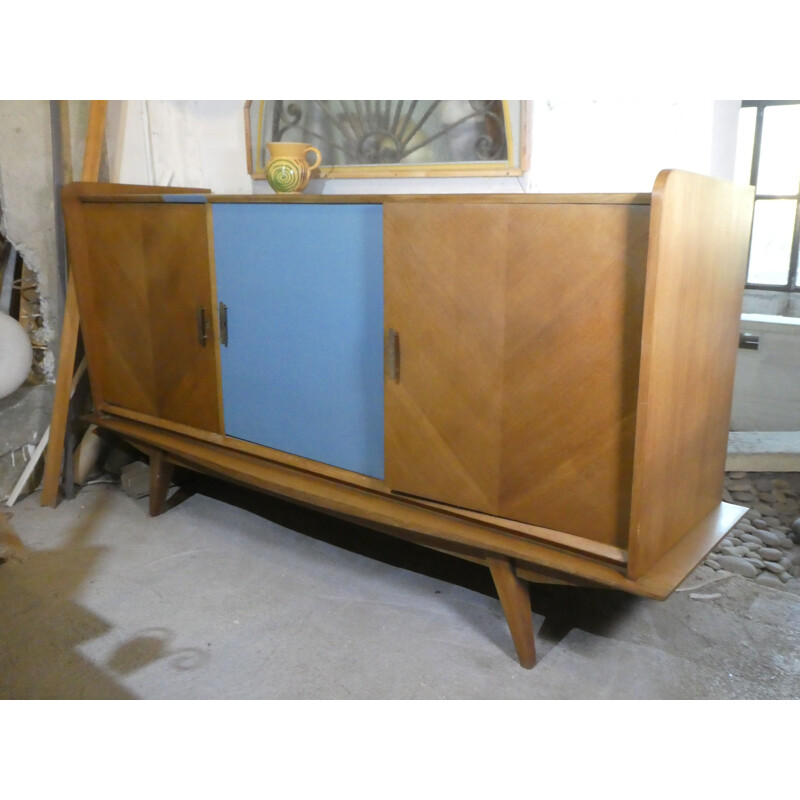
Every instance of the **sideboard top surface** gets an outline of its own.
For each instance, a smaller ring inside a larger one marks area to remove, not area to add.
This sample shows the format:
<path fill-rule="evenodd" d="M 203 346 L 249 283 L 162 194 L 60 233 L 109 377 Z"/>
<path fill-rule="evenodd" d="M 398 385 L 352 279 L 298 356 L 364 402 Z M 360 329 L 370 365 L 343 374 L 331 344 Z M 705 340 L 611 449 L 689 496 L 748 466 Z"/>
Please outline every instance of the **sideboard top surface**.
<path fill-rule="evenodd" d="M 644 205 L 650 205 L 652 196 L 648 193 L 581 193 L 559 194 L 527 193 L 497 194 L 474 193 L 466 194 L 398 194 L 372 195 L 324 195 L 308 194 L 286 195 L 246 195 L 214 194 L 204 189 L 176 189 L 169 187 L 137 186 L 121 184 L 98 184 L 72 183 L 64 189 L 82 202 L 101 202 L 172 203 L 176 202 L 225 203 L 351 204 L 416 203 L 486 203 L 581 204 Z"/>

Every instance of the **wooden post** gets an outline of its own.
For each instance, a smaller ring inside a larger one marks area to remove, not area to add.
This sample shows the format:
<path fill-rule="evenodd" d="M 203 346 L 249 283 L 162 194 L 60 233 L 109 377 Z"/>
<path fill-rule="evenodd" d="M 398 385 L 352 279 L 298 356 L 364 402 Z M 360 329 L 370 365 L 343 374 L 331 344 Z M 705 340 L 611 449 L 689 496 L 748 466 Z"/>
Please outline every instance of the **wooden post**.
<path fill-rule="evenodd" d="M 79 314 L 73 276 L 70 272 L 67 279 L 66 296 L 55 391 L 42 488 L 41 505 L 55 507 L 58 497 L 59 482 L 64 454 L 64 447 L 72 381 L 79 334 Z M 108 101 L 91 100 L 81 181 L 90 182 L 98 181 Z"/>
<path fill-rule="evenodd" d="M 81 178 L 83 182 L 96 182 L 99 178 L 100 167 L 108 101 L 93 100 L 91 102 Z"/>

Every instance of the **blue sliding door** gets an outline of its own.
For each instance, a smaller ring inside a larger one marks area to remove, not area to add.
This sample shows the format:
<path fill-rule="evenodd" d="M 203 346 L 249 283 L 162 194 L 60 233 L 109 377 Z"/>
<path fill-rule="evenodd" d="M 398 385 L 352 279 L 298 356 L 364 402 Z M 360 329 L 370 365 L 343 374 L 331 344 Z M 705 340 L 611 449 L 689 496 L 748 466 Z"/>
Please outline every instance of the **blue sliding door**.
<path fill-rule="evenodd" d="M 381 205 L 363 204 L 216 204 L 212 207 L 218 300 L 227 306 L 228 345 L 221 348 L 221 361 L 225 433 L 231 436 L 381 479 L 384 473 L 383 384 L 383 261 Z"/>

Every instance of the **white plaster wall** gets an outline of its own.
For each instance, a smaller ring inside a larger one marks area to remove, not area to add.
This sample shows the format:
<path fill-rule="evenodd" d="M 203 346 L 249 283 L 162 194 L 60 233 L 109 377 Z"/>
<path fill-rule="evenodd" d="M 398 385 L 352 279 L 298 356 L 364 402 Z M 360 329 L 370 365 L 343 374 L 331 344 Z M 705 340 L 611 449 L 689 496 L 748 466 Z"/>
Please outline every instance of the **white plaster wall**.
<path fill-rule="evenodd" d="M 109 103 L 107 135 L 110 179 L 115 182 L 163 186 L 167 185 L 203 188 L 222 194 L 270 194 L 274 192 L 264 180 L 252 180 L 247 172 L 244 120 L 244 101 L 152 101 L 129 100 Z M 345 179 L 312 181 L 305 193 L 313 194 L 427 193 L 456 192 L 521 192 L 525 187 L 519 178 L 444 179 Z"/>
<path fill-rule="evenodd" d="M 682 169 L 728 179 L 733 179 L 738 120 L 739 101 L 615 100 L 591 101 L 581 100 L 553 101 L 534 102 L 531 150 L 532 154 L 528 190 L 538 192 L 650 192 L 657 173 L 666 168 Z"/>
<path fill-rule="evenodd" d="M 109 159 L 109 178 L 113 182 L 164 186 L 168 185 L 210 189 L 216 193 L 251 194 L 253 189 L 247 170 L 245 142 L 243 101 L 130 101 L 113 101 L 109 104 L 107 139 Z"/>
<path fill-rule="evenodd" d="M 794 292 L 783 292 L 764 290 L 747 289 L 745 293 L 743 305 L 743 313 L 762 314 L 785 317 L 800 317 L 800 293 Z"/>
<path fill-rule="evenodd" d="M 523 177 L 457 178 L 343 179 L 312 181 L 306 192 L 322 194 L 526 192 L 649 192 L 660 169 L 678 168 L 729 178 L 733 175 L 739 101 L 578 100 L 578 101 L 533 101 L 530 172 Z M 208 188 L 217 193 L 272 193 L 265 181 L 254 181 L 247 175 L 244 130 L 244 101 L 129 101 L 110 103 L 108 142 L 110 178 L 116 182 Z"/>
<path fill-rule="evenodd" d="M 732 431 L 800 431 L 800 319 L 754 314 L 743 314 L 740 332 L 759 335 L 759 350 L 738 350 L 731 425 Z"/>

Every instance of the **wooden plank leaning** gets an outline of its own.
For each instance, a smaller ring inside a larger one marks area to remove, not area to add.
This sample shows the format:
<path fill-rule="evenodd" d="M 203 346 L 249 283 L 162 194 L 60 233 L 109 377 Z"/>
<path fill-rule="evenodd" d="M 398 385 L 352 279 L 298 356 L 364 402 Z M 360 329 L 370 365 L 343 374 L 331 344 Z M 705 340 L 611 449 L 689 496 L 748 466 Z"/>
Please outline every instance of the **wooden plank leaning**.
<path fill-rule="evenodd" d="M 41 505 L 54 507 L 57 503 L 59 484 L 64 453 L 64 447 L 80 322 L 73 276 L 68 273 L 65 306 L 54 400 L 49 430 L 49 436 L 42 487 Z M 91 100 L 82 172 L 82 182 L 94 182 L 98 181 L 108 101 Z"/>

